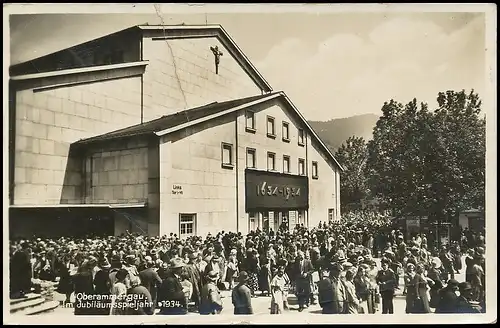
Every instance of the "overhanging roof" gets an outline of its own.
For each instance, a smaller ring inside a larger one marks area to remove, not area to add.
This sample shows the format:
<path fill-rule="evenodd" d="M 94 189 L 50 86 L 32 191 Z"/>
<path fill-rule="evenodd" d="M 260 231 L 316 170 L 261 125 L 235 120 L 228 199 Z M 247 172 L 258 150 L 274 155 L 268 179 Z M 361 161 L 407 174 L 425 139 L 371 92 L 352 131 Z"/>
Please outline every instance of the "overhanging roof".
<path fill-rule="evenodd" d="M 137 31 L 141 32 L 142 37 L 162 39 L 204 38 L 213 37 L 217 38 L 221 43 L 234 58 L 240 66 L 245 72 L 263 92 L 272 92 L 272 87 L 260 73 L 221 25 L 138 25 L 95 39 L 54 52 L 50 54 L 35 58 L 28 61 L 11 66 L 11 68 L 18 67 L 30 62 L 35 62 L 42 59 L 71 49 L 77 46 L 83 46 L 94 41 L 104 39 L 113 35 L 124 34 L 130 32 Z"/>
<path fill-rule="evenodd" d="M 331 152 L 324 142 L 323 142 L 297 108 L 291 101 L 283 91 L 222 102 L 215 102 L 202 106 L 161 117 L 161 118 L 108 133 L 94 137 L 77 141 L 72 145 L 87 145 L 98 142 L 130 137 L 152 135 L 163 136 L 197 124 L 205 122 L 215 118 L 230 114 L 249 107 L 274 99 L 282 101 L 291 111 L 295 113 L 314 140 L 318 143 L 324 154 L 344 172 L 344 169 Z"/>
<path fill-rule="evenodd" d="M 197 124 L 200 120 L 205 121 L 213 115 L 221 113 L 223 114 L 228 110 L 233 111 L 242 106 L 249 106 L 263 102 L 276 97 L 280 94 L 278 93 L 272 93 L 270 94 L 261 95 L 222 102 L 214 102 L 203 106 L 197 107 L 161 117 L 157 119 L 140 124 L 135 125 L 94 137 L 77 141 L 73 145 L 82 145 L 97 142 L 143 135 L 160 135 L 162 131 L 170 129 L 181 129 L 183 126 Z"/>

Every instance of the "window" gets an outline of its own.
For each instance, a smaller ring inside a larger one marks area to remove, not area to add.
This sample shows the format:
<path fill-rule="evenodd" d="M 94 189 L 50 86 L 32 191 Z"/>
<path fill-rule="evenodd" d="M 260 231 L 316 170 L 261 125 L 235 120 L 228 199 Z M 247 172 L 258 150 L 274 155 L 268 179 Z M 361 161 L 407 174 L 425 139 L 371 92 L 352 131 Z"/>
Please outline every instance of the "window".
<path fill-rule="evenodd" d="M 222 143 L 222 167 L 225 168 L 233 168 L 233 145 L 231 144 L 226 143 Z"/>
<path fill-rule="evenodd" d="M 283 158 L 283 173 L 290 173 L 290 157 L 286 155 L 284 155 Z"/>
<path fill-rule="evenodd" d="M 299 145 L 304 146 L 305 142 L 304 144 L 304 138 L 305 140 L 304 135 L 305 137 L 304 130 L 302 129 L 298 129 L 298 143 Z"/>
<path fill-rule="evenodd" d="M 328 209 L 328 221 L 331 222 L 335 220 L 335 209 Z"/>
<path fill-rule="evenodd" d="M 299 159 L 298 162 L 298 171 L 299 175 L 305 175 L 305 160 L 303 159 Z"/>
<path fill-rule="evenodd" d="M 256 131 L 255 124 L 255 112 L 248 110 L 246 112 L 246 131 L 249 132 L 254 132 Z"/>
<path fill-rule="evenodd" d="M 256 168 L 256 150 L 252 148 L 247 148 L 247 158 L 246 167 L 249 168 Z"/>
<path fill-rule="evenodd" d="M 269 116 L 267 118 L 267 136 L 273 138 L 277 137 L 276 136 L 275 125 L 275 120 L 273 117 Z"/>
<path fill-rule="evenodd" d="M 270 171 L 274 171 L 276 168 L 275 157 L 275 153 L 269 152 L 268 153 L 268 170 Z"/>
<path fill-rule="evenodd" d="M 313 179 L 317 179 L 318 177 L 318 163 L 313 161 L 312 164 L 312 177 Z"/>
<path fill-rule="evenodd" d="M 289 123 L 287 122 L 283 122 L 282 129 L 282 139 L 283 141 L 288 142 L 290 141 L 289 136 Z"/>
<path fill-rule="evenodd" d="M 179 230 L 180 238 L 185 238 L 187 237 L 196 235 L 196 214 L 180 214 L 179 219 Z"/>
<path fill-rule="evenodd" d="M 252 212 L 250 213 L 249 214 L 249 231 L 253 231 L 257 230 L 258 226 L 258 222 L 257 213 Z"/>

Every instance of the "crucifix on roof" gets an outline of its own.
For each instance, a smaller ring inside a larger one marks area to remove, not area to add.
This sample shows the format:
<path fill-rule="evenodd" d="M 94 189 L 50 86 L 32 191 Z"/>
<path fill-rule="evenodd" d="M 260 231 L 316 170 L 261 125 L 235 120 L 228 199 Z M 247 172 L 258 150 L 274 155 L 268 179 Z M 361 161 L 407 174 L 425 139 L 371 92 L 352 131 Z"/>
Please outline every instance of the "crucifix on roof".
<path fill-rule="evenodd" d="M 224 55 L 223 54 L 220 50 L 219 52 L 218 46 L 214 46 L 216 47 L 210 47 L 210 49 L 212 52 L 214 56 L 215 60 L 215 64 L 216 74 L 218 74 L 218 68 L 220 61 L 220 57 Z"/>

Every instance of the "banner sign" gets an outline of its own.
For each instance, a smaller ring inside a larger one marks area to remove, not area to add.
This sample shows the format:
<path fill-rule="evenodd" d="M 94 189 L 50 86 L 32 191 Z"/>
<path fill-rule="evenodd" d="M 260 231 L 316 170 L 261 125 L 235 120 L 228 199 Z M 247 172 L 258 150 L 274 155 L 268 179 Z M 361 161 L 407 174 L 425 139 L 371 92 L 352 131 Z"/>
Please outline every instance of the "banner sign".
<path fill-rule="evenodd" d="M 308 177 L 302 176 L 247 169 L 245 171 L 245 189 L 246 211 L 274 210 L 308 209 Z"/>

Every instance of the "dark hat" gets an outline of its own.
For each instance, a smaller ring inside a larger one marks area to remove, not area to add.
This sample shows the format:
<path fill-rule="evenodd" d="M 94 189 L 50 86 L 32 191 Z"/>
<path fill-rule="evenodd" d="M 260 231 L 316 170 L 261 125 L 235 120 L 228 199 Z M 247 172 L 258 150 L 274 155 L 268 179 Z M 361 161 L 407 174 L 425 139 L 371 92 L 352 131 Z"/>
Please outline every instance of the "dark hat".
<path fill-rule="evenodd" d="M 333 272 L 341 272 L 343 270 L 343 266 L 339 263 L 335 262 L 330 264 L 330 270 Z"/>
<path fill-rule="evenodd" d="M 208 278 L 213 279 L 217 279 L 219 275 L 218 272 L 217 272 L 213 270 L 212 270 L 208 272 Z"/>
<path fill-rule="evenodd" d="M 449 281 L 448 279 L 447 285 L 450 286 L 455 287 L 459 287 L 460 283 L 456 280 L 454 279 L 450 279 Z"/>
<path fill-rule="evenodd" d="M 100 268 L 107 269 L 111 267 L 111 266 L 109 262 L 106 258 L 104 258 L 99 261 L 98 265 Z"/>
<path fill-rule="evenodd" d="M 471 284 L 468 282 L 460 282 L 458 286 L 460 291 L 462 292 L 463 291 L 471 290 L 472 288 Z"/>
<path fill-rule="evenodd" d="M 188 256 L 189 258 L 190 259 L 196 259 L 197 258 L 197 254 L 193 252 L 191 254 L 190 252 Z"/>
<path fill-rule="evenodd" d="M 390 265 L 392 264 L 392 260 L 391 262 L 390 260 L 385 258 L 386 259 L 382 259 L 381 262 L 382 266 L 384 264 Z"/>
<path fill-rule="evenodd" d="M 238 277 L 238 280 L 241 282 L 247 281 L 249 278 L 248 273 L 245 271 L 241 271 Z"/>
<path fill-rule="evenodd" d="M 179 258 L 173 258 L 170 262 L 169 267 L 173 269 L 178 268 L 184 267 L 185 265 L 183 261 Z"/>

